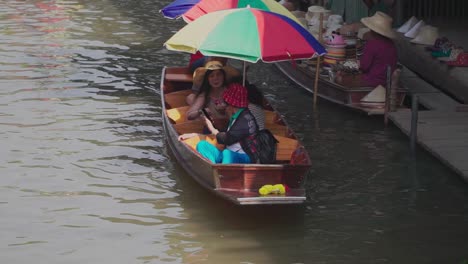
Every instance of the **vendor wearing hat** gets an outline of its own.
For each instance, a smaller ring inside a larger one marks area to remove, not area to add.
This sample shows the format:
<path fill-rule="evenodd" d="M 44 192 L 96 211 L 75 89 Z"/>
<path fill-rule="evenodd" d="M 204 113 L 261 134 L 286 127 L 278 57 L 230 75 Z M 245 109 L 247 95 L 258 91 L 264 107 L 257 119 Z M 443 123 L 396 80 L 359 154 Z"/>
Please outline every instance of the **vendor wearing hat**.
<path fill-rule="evenodd" d="M 215 135 L 218 143 L 226 145 L 225 149 L 221 151 L 213 145 L 206 141 L 200 141 L 196 147 L 197 151 L 204 157 L 215 163 L 231 164 L 232 163 L 249 163 L 251 162 L 249 157 L 242 148 L 239 141 L 257 132 L 258 131 L 258 127 L 254 117 L 248 108 L 248 93 L 247 88 L 238 83 L 232 83 L 224 93 L 223 98 L 227 106 L 226 108 L 226 112 L 230 119 L 226 132 L 221 132 L 213 126 L 209 119 L 205 117 L 205 121 L 208 128 L 213 135 Z"/>
<path fill-rule="evenodd" d="M 200 111 L 202 108 L 206 108 L 213 118 L 217 119 L 226 117 L 225 112 L 225 105 L 222 96 L 228 81 L 240 74 L 237 70 L 229 66 L 224 66 L 220 61 L 208 61 L 204 67 L 200 67 L 195 70 L 193 77 L 194 93 L 187 96 L 186 100 L 190 107 L 187 113 L 187 120 L 194 120 L 200 116 Z"/>
<path fill-rule="evenodd" d="M 355 75 L 346 75 L 340 72 L 337 73 L 336 82 L 348 87 L 375 87 L 379 85 L 386 86 L 387 79 L 386 75 L 387 65 L 391 66 L 391 73 L 396 69 L 398 57 L 396 47 L 393 41 L 396 37 L 396 33 L 392 28 L 392 18 L 386 14 L 378 11 L 374 16 L 361 19 L 362 24 L 371 30 L 366 35 L 366 43 L 363 50 L 363 54 L 359 62 L 361 74 Z"/>

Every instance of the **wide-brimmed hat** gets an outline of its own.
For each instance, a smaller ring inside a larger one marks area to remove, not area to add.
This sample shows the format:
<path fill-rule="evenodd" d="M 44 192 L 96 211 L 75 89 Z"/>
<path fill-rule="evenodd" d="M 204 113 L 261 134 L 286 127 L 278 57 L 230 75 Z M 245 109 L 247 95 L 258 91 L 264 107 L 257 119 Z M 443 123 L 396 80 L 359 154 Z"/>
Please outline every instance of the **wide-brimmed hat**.
<path fill-rule="evenodd" d="M 226 82 L 230 82 L 234 77 L 237 77 L 241 75 L 240 71 L 239 71 L 233 67 L 228 65 L 224 66 L 221 62 L 213 60 L 214 61 L 208 61 L 203 67 L 199 67 L 194 71 L 193 76 L 193 84 L 198 87 L 200 87 L 201 86 L 204 79 L 205 75 L 208 71 L 221 70 L 223 70 L 225 74 L 225 80 Z"/>
<path fill-rule="evenodd" d="M 378 11 L 371 17 L 366 17 L 361 19 L 361 22 L 367 27 L 373 31 L 379 34 L 387 37 L 392 39 L 396 38 L 396 34 L 391 25 L 393 20 L 391 17 L 384 13 L 379 11 Z"/>
<path fill-rule="evenodd" d="M 439 36 L 438 28 L 433 26 L 427 25 L 420 29 L 418 34 L 417 34 L 415 38 L 410 41 L 412 43 L 426 45 L 432 45 L 436 42 L 435 41 Z"/>
<path fill-rule="evenodd" d="M 233 83 L 228 86 L 226 91 L 224 91 L 223 96 L 224 101 L 229 105 L 240 108 L 246 108 L 248 105 L 248 93 L 247 88 L 242 85 L 238 83 Z"/>
<path fill-rule="evenodd" d="M 360 104 L 367 107 L 380 107 L 384 105 L 386 96 L 386 89 L 382 85 L 378 85 L 377 87 L 373 89 L 373 90 L 360 100 Z"/>

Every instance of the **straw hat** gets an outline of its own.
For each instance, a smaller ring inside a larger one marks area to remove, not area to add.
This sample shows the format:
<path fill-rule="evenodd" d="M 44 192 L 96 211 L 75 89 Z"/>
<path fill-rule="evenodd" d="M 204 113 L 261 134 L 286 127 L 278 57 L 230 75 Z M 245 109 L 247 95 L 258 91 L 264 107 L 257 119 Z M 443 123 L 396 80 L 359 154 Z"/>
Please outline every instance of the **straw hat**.
<path fill-rule="evenodd" d="M 385 103 L 386 91 L 386 90 L 382 85 L 378 85 L 377 87 L 370 92 L 364 97 L 360 100 L 361 105 L 370 106 L 378 106 L 384 103 Z"/>
<path fill-rule="evenodd" d="M 426 25 L 419 30 L 419 32 L 415 38 L 410 41 L 412 43 L 426 45 L 433 45 L 438 37 L 439 36 L 438 29 L 437 27 L 429 26 L 431 25 Z"/>
<path fill-rule="evenodd" d="M 385 13 L 378 11 L 371 17 L 366 17 L 361 19 L 361 22 L 367 27 L 373 31 L 377 33 L 392 39 L 396 38 L 396 34 L 394 30 L 393 30 L 391 26 L 393 19 Z"/>
<path fill-rule="evenodd" d="M 392 28 L 392 26 L 393 18 L 388 15 L 388 14 L 378 11 L 371 17 L 366 17 L 361 19 L 362 24 L 369 29 L 382 35 L 390 38 L 394 38 L 396 37 L 396 33 Z"/>
<path fill-rule="evenodd" d="M 415 25 L 420 21 L 414 16 L 413 16 L 401 26 L 396 30 L 401 33 L 406 33 Z"/>
<path fill-rule="evenodd" d="M 199 87 L 201 87 L 204 78 L 206 73 L 209 71 L 219 70 L 223 70 L 225 74 L 225 81 L 228 82 L 234 78 L 235 77 L 241 76 L 240 72 L 236 69 L 234 67 L 228 66 L 224 66 L 221 62 L 213 60 L 214 61 L 208 61 L 203 67 L 199 67 L 194 71 L 193 76 L 193 82 L 194 86 Z"/>
<path fill-rule="evenodd" d="M 225 102 L 229 105 L 240 108 L 246 108 L 248 105 L 248 92 L 246 88 L 242 85 L 238 83 L 233 83 L 228 86 L 226 91 L 223 94 L 223 98 Z"/>
<path fill-rule="evenodd" d="M 415 38 L 421 28 L 427 24 L 422 20 L 421 20 L 411 28 L 408 32 L 403 35 L 406 37 L 411 38 Z"/>

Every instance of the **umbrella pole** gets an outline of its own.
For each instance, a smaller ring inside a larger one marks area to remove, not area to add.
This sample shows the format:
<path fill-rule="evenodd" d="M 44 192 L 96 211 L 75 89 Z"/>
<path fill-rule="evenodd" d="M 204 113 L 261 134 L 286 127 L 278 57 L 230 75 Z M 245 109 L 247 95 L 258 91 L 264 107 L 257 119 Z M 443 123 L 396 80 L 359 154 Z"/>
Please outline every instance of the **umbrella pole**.
<path fill-rule="evenodd" d="M 315 111 L 316 108 L 317 101 L 318 87 L 318 81 L 320 72 L 321 62 L 321 56 L 318 56 L 317 59 L 316 70 L 314 84 L 313 101 L 313 105 Z"/>
<path fill-rule="evenodd" d="M 246 80 L 246 61 L 243 61 L 243 86 L 245 86 Z"/>
<path fill-rule="evenodd" d="M 316 70 L 314 84 L 313 103 L 313 107 L 315 111 L 316 109 L 317 100 L 318 88 L 318 80 L 320 72 L 321 64 L 321 56 L 317 56 Z M 323 13 L 320 13 L 319 18 L 319 42 L 322 43 L 323 43 L 322 37 L 323 37 L 322 33 L 323 29 Z"/>

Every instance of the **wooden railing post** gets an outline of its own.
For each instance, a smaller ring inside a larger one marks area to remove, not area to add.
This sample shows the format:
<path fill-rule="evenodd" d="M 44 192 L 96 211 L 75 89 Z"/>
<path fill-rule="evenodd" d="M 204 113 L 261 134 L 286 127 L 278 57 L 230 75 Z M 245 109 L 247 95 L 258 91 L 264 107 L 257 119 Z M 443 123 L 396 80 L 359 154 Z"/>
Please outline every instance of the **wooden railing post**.
<path fill-rule="evenodd" d="M 391 74 L 392 76 L 391 70 L 391 66 L 387 64 L 386 75 L 387 80 L 386 85 L 386 93 L 385 97 L 384 114 L 384 123 L 386 128 L 388 124 L 388 113 L 390 110 L 390 100 L 391 92 L 390 94 L 392 84 L 391 83 Z"/>
<path fill-rule="evenodd" d="M 412 103 L 411 112 L 412 110 L 411 121 L 410 140 L 410 146 L 411 152 L 414 156 L 415 152 L 417 139 L 417 133 L 418 113 L 418 97 L 417 95 L 413 95 L 412 99 Z"/>

